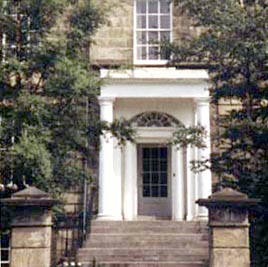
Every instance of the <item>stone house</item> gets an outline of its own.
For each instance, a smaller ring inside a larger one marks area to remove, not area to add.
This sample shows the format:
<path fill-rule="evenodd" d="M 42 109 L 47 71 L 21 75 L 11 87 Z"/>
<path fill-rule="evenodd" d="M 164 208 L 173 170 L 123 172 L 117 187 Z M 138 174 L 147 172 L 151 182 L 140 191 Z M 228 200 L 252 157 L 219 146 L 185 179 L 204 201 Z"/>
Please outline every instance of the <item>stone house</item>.
<path fill-rule="evenodd" d="M 170 67 L 165 54 L 161 54 L 159 41 L 168 41 L 179 43 L 184 37 L 198 34 L 199 30 L 190 26 L 190 21 L 171 0 L 113 0 L 109 13 L 108 23 L 96 33 L 91 49 L 91 60 L 103 81 L 99 98 L 101 120 L 111 122 L 115 119 L 126 118 L 137 131 L 136 143 L 128 143 L 122 148 L 118 146 L 116 141 L 108 134 L 101 138 L 101 145 L 97 183 L 97 216 L 91 223 L 91 233 L 84 245 L 77 253 L 77 260 L 87 266 L 95 259 L 102 264 L 123 264 L 127 266 L 157 266 L 204 267 L 208 256 L 206 222 L 208 214 L 206 208 L 198 206 L 195 202 L 200 198 L 207 198 L 212 193 L 212 176 L 209 170 L 198 173 L 192 172 L 190 162 L 194 160 L 201 160 L 209 157 L 211 148 L 210 139 L 206 140 L 207 148 L 201 150 L 190 147 L 182 149 L 168 144 L 178 124 L 182 123 L 187 126 L 203 125 L 209 134 L 213 124 L 209 99 L 209 87 L 207 71 L 200 66 L 183 65 L 179 68 Z M 78 213 L 83 201 L 82 192 L 75 191 L 66 193 L 66 210 L 70 213 Z M 105 6 L 111 4 L 109 0 L 98 0 L 98 4 Z M 68 240 L 68 232 L 63 231 L 60 235 Z M 0 263 L 0 267 L 4 266 L 5 262 Z"/>
<path fill-rule="evenodd" d="M 208 214 L 206 208 L 198 206 L 195 202 L 200 198 L 207 198 L 212 193 L 212 176 L 209 170 L 198 173 L 192 172 L 190 162 L 194 160 L 201 160 L 209 157 L 211 148 L 210 139 L 205 140 L 207 147 L 201 150 L 192 147 L 182 148 L 171 146 L 169 142 L 177 125 L 181 123 L 187 126 L 203 125 L 210 134 L 211 124 L 208 75 L 206 70 L 200 66 L 183 65 L 179 68 L 169 67 L 166 55 L 161 53 L 159 42 L 168 41 L 179 43 L 184 37 L 198 34 L 199 30 L 190 26 L 190 21 L 171 0 L 127 0 L 123 1 L 113 1 L 109 14 L 108 23 L 96 32 L 91 51 L 91 61 L 99 71 L 100 76 L 103 80 L 99 98 L 101 120 L 111 122 L 115 119 L 126 118 L 137 131 L 136 143 L 127 143 L 122 149 L 108 133 L 101 138 L 101 149 L 99 153 L 99 165 L 97 186 L 98 198 L 96 218 L 91 222 L 91 232 L 87 240 L 77 254 L 77 260 L 86 265 L 95 260 L 103 265 L 146 266 L 204 266 L 208 258 L 208 244 L 206 239 L 207 231 L 205 226 Z M 110 1 L 99 1 L 100 5 L 111 4 Z"/>
<path fill-rule="evenodd" d="M 131 0 L 122 2 L 117 1 L 110 12 L 109 23 L 97 32 L 91 51 L 91 59 L 95 65 L 99 67 L 100 77 L 104 80 L 99 99 L 101 119 L 110 122 L 114 119 L 124 118 L 130 120 L 137 133 L 136 144 L 128 144 L 122 149 L 116 146 L 116 142 L 111 139 L 103 138 L 100 152 L 98 218 L 113 220 L 135 220 L 142 216 L 163 217 L 181 221 L 189 221 L 202 219 L 207 216 L 206 210 L 196 206 L 195 201 L 200 197 L 204 198 L 211 194 L 211 175 L 209 171 L 196 174 L 191 171 L 189 162 L 193 160 L 200 160 L 210 155 L 210 141 L 207 139 L 207 149 L 199 150 L 193 148 L 181 149 L 168 145 L 177 124 L 182 123 L 187 126 L 203 125 L 209 133 L 211 123 L 210 114 L 208 84 L 208 75 L 205 69 L 189 66 L 183 66 L 178 69 L 167 66 L 168 61 L 164 54 L 160 53 L 159 41 L 170 41 L 178 44 L 184 36 L 198 34 L 198 29 L 190 28 L 190 20 L 169 0 Z"/>

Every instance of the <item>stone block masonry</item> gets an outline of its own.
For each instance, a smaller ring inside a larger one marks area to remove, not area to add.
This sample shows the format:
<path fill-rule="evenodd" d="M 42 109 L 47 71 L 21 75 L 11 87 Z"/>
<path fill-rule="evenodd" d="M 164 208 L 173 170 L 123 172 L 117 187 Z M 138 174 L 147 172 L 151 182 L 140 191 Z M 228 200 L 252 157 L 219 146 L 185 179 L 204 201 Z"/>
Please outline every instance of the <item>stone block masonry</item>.
<path fill-rule="evenodd" d="M 52 223 L 51 208 L 57 202 L 50 198 L 48 194 L 34 187 L 29 187 L 26 189 L 18 192 L 12 195 L 11 199 L 4 199 L 0 202 L 8 206 L 12 209 L 13 213 L 11 227 L 11 248 L 10 267 L 50 267 L 51 261 L 51 253 Z"/>
<path fill-rule="evenodd" d="M 196 202 L 200 205 L 207 207 L 209 210 L 209 267 L 250 267 L 249 233 L 248 212 L 249 207 L 256 205 L 259 200 L 253 199 L 249 199 L 246 195 L 229 188 L 227 188 L 214 194 L 208 199 L 201 199 Z"/>

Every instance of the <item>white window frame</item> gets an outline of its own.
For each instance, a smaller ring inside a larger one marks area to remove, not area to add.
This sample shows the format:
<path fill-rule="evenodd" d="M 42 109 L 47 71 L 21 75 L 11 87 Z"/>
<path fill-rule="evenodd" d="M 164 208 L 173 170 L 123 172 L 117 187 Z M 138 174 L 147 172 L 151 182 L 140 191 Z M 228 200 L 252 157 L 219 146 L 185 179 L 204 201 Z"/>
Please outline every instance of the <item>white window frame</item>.
<path fill-rule="evenodd" d="M 9 51 L 9 53 L 12 49 L 16 49 L 16 45 L 12 44 L 9 44 L 7 37 L 5 33 L 3 33 L 1 37 L 0 35 L 2 46 L 2 61 L 5 62 L 7 57 L 7 51 Z M 27 44 L 22 46 L 22 47 L 27 49 L 28 50 L 31 46 L 30 42 L 31 40 L 31 35 L 35 33 L 37 31 L 35 30 L 30 30 L 30 19 L 31 18 L 27 17 L 27 26 L 28 28 L 23 31 L 26 32 L 27 38 Z M 16 12 L 13 13 L 9 14 L 9 16 L 16 20 L 18 13 Z M 6 5 L 8 1 L 4 1 L 4 5 Z M 27 15 L 20 14 L 20 16 L 25 16 Z"/>
<path fill-rule="evenodd" d="M 162 59 L 154 60 L 145 59 L 147 60 L 141 60 L 137 59 L 137 46 L 138 48 L 137 41 L 137 19 L 137 14 L 136 10 L 137 2 L 139 0 L 134 0 L 134 6 L 133 25 L 134 25 L 133 30 L 133 51 L 134 61 L 133 59 L 134 65 L 166 65 L 168 62 L 168 60 L 160 60 Z M 173 3 L 171 0 L 170 7 L 170 42 L 172 42 L 173 38 Z M 160 0 L 155 0 L 158 1 L 162 1 Z M 159 27 L 157 30 L 159 31 Z M 147 31 L 150 29 L 146 29 Z M 146 15 L 148 14 L 147 12 Z M 149 0 L 145 0 L 147 1 Z"/>

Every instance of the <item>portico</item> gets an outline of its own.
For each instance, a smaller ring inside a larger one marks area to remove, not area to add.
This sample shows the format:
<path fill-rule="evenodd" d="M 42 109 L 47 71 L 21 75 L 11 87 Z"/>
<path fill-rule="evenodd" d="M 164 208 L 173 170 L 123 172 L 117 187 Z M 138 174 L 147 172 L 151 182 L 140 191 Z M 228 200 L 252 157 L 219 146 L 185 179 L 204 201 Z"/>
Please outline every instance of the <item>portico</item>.
<path fill-rule="evenodd" d="M 211 172 L 207 171 L 196 174 L 191 171 L 190 161 L 208 158 L 210 154 L 210 139 L 205 140 L 208 147 L 202 150 L 190 147 L 184 148 L 174 147 L 168 144 L 176 127 L 176 123 L 182 123 L 187 126 L 200 124 L 204 126 L 209 134 L 210 129 L 208 79 L 206 70 L 178 70 L 174 68 L 144 68 L 131 70 L 101 70 L 101 78 L 105 79 L 99 99 L 102 120 L 110 122 L 114 119 L 123 117 L 131 121 L 133 126 L 137 131 L 136 143 L 127 143 L 122 150 L 108 132 L 101 139 L 101 145 L 99 171 L 99 198 L 98 219 L 113 220 L 135 220 L 146 217 L 162 218 L 176 220 L 188 220 L 205 219 L 207 215 L 207 209 L 197 207 L 195 200 L 208 197 L 211 193 Z"/>

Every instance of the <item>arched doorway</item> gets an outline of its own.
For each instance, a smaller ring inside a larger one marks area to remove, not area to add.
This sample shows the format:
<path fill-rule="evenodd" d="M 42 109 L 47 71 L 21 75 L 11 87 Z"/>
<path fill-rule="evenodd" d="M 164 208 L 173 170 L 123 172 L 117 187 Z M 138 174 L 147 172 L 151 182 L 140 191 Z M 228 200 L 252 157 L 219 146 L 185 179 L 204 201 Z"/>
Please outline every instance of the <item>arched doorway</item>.
<path fill-rule="evenodd" d="M 137 143 L 137 202 L 137 216 L 147 216 L 159 218 L 171 218 L 172 214 L 172 158 L 171 147 L 169 144 L 169 137 L 164 137 L 164 133 L 169 129 L 170 137 L 172 132 L 181 122 L 172 116 L 166 113 L 151 111 L 136 115 L 131 121 L 132 126 L 136 128 L 140 134 L 141 139 L 143 137 L 141 132 L 145 133 L 146 131 L 151 133 L 151 136 L 147 133 L 147 138 Z M 158 137 L 154 136 L 156 131 L 158 131 Z"/>

